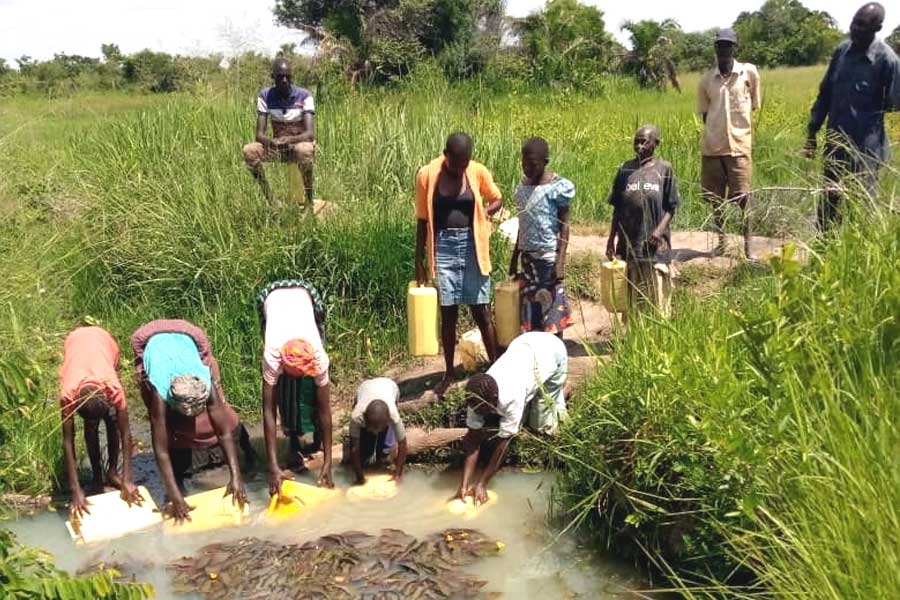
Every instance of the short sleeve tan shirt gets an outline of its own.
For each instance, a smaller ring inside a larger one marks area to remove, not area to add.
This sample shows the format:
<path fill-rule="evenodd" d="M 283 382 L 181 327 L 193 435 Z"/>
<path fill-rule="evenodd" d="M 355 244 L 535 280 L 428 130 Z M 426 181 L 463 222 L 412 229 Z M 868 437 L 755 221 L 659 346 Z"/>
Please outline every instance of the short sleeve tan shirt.
<path fill-rule="evenodd" d="M 758 109 L 761 103 L 761 93 L 759 73 L 754 65 L 735 61 L 730 75 L 726 78 L 720 74 L 717 65 L 703 74 L 698 87 L 697 110 L 699 114 L 707 114 L 701 149 L 702 156 L 752 156 L 751 113 Z"/>

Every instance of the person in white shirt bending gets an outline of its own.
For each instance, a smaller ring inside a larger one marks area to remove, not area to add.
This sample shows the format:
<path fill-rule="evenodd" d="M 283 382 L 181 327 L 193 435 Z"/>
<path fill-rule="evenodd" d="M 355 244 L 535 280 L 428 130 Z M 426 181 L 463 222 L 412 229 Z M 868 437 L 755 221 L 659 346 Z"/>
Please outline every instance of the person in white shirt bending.
<path fill-rule="evenodd" d="M 466 384 L 467 422 L 468 431 L 463 441 L 466 457 L 462 481 L 456 497 L 463 500 L 471 495 L 477 505 L 487 501 L 487 485 L 500 467 L 510 442 L 524 424 L 542 434 L 555 435 L 560 422 L 567 416 L 564 392 L 568 363 L 565 345 L 556 335 L 544 332 L 527 332 L 514 339 L 504 354 L 484 374 L 472 376 Z M 488 464 L 477 479 L 475 473 L 480 451 L 496 430 L 496 444 Z"/>

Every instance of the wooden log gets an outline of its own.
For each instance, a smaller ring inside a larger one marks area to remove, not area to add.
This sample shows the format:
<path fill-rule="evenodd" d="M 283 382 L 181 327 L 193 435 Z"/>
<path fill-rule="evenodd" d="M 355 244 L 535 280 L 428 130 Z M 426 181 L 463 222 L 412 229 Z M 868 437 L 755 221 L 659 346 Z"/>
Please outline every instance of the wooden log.
<path fill-rule="evenodd" d="M 439 397 L 431 390 L 425 392 L 415 399 L 403 401 L 399 402 L 397 406 L 401 414 L 419 411 L 439 401 Z"/>
<path fill-rule="evenodd" d="M 411 428 L 406 430 L 408 447 L 408 455 L 412 456 L 447 446 L 463 439 L 467 432 L 467 428 L 440 428 L 428 430 L 420 428 Z M 308 469 L 315 471 L 321 468 L 323 459 L 323 452 L 317 452 L 304 462 Z M 332 461 L 334 466 L 342 462 L 344 454 L 344 446 L 335 444 L 332 449 Z"/>

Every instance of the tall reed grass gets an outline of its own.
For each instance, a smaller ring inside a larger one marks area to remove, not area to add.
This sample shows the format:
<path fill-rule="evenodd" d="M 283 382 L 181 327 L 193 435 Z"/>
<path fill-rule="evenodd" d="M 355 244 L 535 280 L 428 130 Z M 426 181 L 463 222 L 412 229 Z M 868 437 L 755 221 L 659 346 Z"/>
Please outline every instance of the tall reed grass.
<path fill-rule="evenodd" d="M 560 506 L 574 519 L 588 525 L 599 545 L 649 564 L 688 597 L 893 598 L 900 583 L 900 553 L 897 536 L 900 502 L 898 361 L 900 357 L 900 242 L 900 219 L 895 212 L 896 173 L 890 173 L 882 197 L 876 202 L 858 199 L 849 223 L 839 235 L 813 246 L 807 267 L 786 256 L 759 274 L 745 268 L 722 294 L 701 302 L 681 295 L 675 319 L 666 323 L 649 318 L 633 323 L 626 337 L 616 344 L 614 360 L 600 371 L 576 402 L 558 451 L 566 466 L 561 476 Z"/>

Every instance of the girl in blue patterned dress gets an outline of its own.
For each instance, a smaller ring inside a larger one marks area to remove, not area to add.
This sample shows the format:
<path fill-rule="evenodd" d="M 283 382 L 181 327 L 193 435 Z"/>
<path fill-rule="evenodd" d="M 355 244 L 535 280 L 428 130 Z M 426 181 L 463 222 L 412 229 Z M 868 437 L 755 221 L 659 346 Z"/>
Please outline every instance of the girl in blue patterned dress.
<path fill-rule="evenodd" d="M 554 333 L 562 338 L 562 331 L 571 323 L 571 314 L 564 287 L 566 251 L 569 239 L 569 206 L 575 195 L 575 186 L 571 181 L 548 170 L 549 146 L 544 138 L 534 137 L 525 142 L 522 149 L 523 182 L 516 188 L 515 199 L 519 214 L 519 226 L 517 240 L 511 260 L 510 275 L 523 281 L 522 326 L 527 331 L 542 331 Z M 522 270 L 520 276 L 518 267 L 520 256 Z"/>

